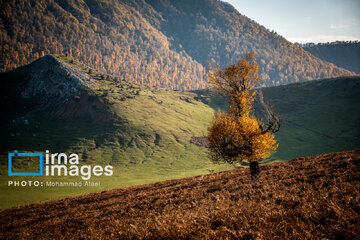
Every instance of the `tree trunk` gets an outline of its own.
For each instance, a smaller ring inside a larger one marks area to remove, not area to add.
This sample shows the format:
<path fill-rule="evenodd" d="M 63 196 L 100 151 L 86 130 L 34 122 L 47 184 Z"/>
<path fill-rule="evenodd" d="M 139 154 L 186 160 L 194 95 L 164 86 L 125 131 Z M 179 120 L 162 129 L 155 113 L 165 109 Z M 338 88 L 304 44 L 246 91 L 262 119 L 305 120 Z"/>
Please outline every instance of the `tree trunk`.
<path fill-rule="evenodd" d="M 250 164 L 251 177 L 253 178 L 257 176 L 260 172 L 259 164 L 258 161 L 251 161 Z"/>

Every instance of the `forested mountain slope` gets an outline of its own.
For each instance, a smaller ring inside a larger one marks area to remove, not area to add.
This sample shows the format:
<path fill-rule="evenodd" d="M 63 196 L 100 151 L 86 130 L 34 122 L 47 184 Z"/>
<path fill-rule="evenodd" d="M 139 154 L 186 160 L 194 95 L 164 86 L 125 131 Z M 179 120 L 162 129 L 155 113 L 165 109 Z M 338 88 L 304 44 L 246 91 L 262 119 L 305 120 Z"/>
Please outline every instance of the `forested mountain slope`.
<path fill-rule="evenodd" d="M 277 34 L 266 29 L 238 12 L 229 4 L 216 0 L 179 1 L 161 0 L 122 0 L 118 1 L 102 0 L 35 0 L 19 0 L 15 1 L 0 1 L 0 38 L 1 46 L 0 71 L 6 71 L 24 65 L 48 53 L 66 53 L 93 68 L 139 84 L 182 90 L 206 88 L 206 69 L 209 63 L 219 62 L 222 66 L 233 63 L 247 52 L 255 51 L 266 85 L 277 85 L 314 79 L 352 75 L 353 73 L 318 59 L 299 47 L 292 44 Z"/>
<path fill-rule="evenodd" d="M 323 43 L 315 44 L 311 43 L 303 44 L 298 45 L 304 48 L 304 49 L 320 59 L 333 63 L 338 66 L 357 73 L 360 74 L 360 41 L 348 41 L 350 42 L 336 41 L 338 42 L 327 43 Z"/>

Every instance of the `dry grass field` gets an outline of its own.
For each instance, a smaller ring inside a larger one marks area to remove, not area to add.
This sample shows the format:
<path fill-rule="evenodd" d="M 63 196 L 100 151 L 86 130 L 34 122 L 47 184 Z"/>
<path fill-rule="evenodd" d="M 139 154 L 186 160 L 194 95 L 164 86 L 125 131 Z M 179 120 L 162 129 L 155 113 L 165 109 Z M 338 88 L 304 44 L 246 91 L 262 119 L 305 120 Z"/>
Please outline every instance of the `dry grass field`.
<path fill-rule="evenodd" d="M 261 167 L 262 172 L 257 180 L 251 181 L 249 169 L 242 169 L 182 179 L 160 182 L 152 184 L 113 190 L 39 204 L 34 204 L 4 210 L 0 212 L 0 239 L 180 239 L 360 239 L 360 150 L 346 152 L 334 153 L 313 157 L 305 157 L 286 162 L 268 164 Z"/>

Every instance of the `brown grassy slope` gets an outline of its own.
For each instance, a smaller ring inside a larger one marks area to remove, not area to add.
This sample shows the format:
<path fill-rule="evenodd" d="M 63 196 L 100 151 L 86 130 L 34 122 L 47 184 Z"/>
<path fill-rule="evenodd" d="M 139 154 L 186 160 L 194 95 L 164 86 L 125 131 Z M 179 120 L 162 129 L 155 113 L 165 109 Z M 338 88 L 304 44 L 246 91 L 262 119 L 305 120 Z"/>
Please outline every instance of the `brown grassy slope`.
<path fill-rule="evenodd" d="M 360 237 L 360 150 L 336 153 L 312 157 L 295 159 L 289 162 L 275 163 L 262 166 L 262 173 L 256 181 L 251 183 L 248 168 L 219 173 L 114 190 L 61 200 L 9 209 L 0 212 L 0 238 L 13 239 L 26 238 L 33 239 L 86 238 L 155 239 L 355 239 Z"/>

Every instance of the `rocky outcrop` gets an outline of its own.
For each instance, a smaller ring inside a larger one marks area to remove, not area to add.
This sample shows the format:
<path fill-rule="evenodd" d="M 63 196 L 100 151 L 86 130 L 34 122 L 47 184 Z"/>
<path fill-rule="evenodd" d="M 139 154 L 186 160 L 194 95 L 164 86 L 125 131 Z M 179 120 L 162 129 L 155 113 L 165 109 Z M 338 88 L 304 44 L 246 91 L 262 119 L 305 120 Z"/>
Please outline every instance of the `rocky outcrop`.
<path fill-rule="evenodd" d="M 58 59 L 52 55 L 47 55 L 25 67 L 25 71 L 27 75 L 28 80 L 22 94 L 23 98 L 39 97 L 50 98 L 55 98 L 62 102 L 79 93 L 84 89 L 93 86 L 96 82 L 87 73 L 77 68 Z"/>

